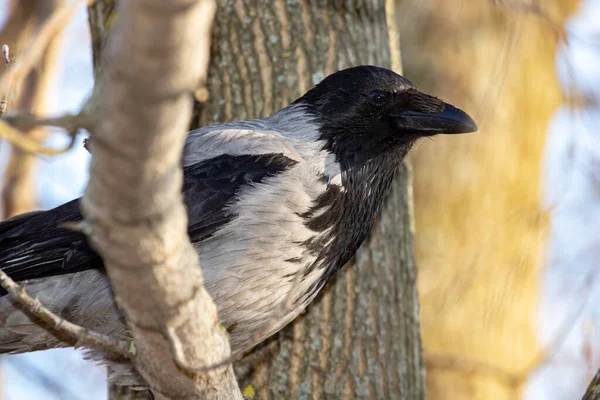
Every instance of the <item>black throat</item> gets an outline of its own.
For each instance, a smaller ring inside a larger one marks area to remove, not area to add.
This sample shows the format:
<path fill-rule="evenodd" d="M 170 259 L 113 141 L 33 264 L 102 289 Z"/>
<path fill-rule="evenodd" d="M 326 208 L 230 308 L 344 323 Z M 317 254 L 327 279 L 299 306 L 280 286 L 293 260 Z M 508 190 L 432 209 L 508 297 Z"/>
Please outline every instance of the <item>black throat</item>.
<path fill-rule="evenodd" d="M 410 148 L 410 144 L 381 154 L 357 166 L 342 171 L 342 180 L 343 188 L 335 184 L 329 184 L 325 193 L 320 196 L 310 210 L 301 216 L 307 219 L 305 225 L 315 232 L 315 236 L 303 243 L 317 258 L 312 264 L 308 265 L 304 273 L 305 276 L 317 269 L 324 269 L 322 276 L 313 284 L 304 296 L 308 297 L 315 294 L 334 276 L 336 272 L 352 258 L 362 243 L 368 236 L 378 216 L 395 175 L 402 160 Z"/>

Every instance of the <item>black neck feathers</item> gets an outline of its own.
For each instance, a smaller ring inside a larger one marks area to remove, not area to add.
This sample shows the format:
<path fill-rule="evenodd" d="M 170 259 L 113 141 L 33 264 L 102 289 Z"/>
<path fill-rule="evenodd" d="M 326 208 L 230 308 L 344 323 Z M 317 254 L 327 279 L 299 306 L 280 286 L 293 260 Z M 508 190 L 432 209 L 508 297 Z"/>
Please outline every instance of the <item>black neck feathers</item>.
<path fill-rule="evenodd" d="M 319 197 L 312 208 L 301 216 L 307 219 L 305 225 L 315 232 L 315 236 L 304 243 L 308 250 L 317 256 L 316 260 L 304 271 L 305 276 L 316 269 L 320 268 L 324 269 L 323 275 L 312 286 L 305 296 L 309 296 L 320 290 L 335 274 L 338 270 L 352 258 L 362 243 L 368 236 L 378 216 L 390 187 L 401 162 L 409 149 L 404 147 L 384 153 L 360 165 L 342 172 L 342 182 L 343 188 L 335 184 L 329 184 L 326 191 Z"/>

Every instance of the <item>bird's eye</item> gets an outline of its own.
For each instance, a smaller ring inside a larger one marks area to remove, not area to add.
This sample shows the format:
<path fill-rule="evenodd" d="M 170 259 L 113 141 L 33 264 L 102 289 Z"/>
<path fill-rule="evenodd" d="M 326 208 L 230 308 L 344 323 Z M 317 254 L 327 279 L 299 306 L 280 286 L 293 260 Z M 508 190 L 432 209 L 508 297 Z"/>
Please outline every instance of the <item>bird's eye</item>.
<path fill-rule="evenodd" d="M 374 91 L 370 93 L 369 97 L 372 104 L 376 106 L 380 107 L 386 104 L 388 99 L 388 94 L 384 92 L 378 91 Z"/>

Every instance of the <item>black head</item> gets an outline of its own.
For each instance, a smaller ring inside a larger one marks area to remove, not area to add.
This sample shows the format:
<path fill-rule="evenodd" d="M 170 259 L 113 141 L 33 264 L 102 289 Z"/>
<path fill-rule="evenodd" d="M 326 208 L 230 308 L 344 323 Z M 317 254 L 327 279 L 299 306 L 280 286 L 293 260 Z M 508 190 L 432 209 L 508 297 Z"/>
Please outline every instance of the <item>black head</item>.
<path fill-rule="evenodd" d="M 344 168 L 350 168 L 389 151 L 395 151 L 403 156 L 418 138 L 444 133 L 449 134 L 472 132 L 478 130 L 475 122 L 463 111 L 434 97 L 421 92 L 407 79 L 389 70 L 373 66 L 358 66 L 339 71 L 330 75 L 294 103 L 305 105 L 308 111 L 315 115 L 321 129 L 321 139 L 325 141 L 325 148 L 334 153 Z"/>

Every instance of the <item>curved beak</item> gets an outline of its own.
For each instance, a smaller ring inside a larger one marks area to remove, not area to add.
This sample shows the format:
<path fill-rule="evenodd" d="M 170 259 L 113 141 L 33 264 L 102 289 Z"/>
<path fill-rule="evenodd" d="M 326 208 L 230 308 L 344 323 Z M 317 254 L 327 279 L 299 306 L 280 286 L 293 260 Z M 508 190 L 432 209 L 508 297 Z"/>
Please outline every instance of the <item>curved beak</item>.
<path fill-rule="evenodd" d="M 444 102 L 444 107 L 441 112 L 435 113 L 431 113 L 408 110 L 403 111 L 393 116 L 396 120 L 399 128 L 404 129 L 408 129 L 421 132 L 425 136 L 440 134 L 457 134 L 474 132 L 478 130 L 477 124 L 468 114 L 458 108 Z"/>

